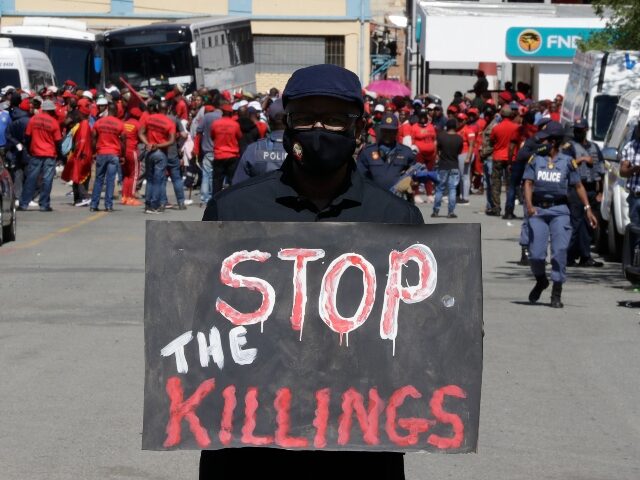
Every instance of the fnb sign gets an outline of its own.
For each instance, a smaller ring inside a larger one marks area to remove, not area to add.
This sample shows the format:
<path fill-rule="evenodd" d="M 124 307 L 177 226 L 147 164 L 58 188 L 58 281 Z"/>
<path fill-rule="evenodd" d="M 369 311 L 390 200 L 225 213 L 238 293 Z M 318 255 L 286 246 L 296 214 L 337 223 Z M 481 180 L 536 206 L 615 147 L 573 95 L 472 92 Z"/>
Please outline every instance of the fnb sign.
<path fill-rule="evenodd" d="M 507 31 L 506 40 L 506 55 L 513 58 L 539 57 L 544 58 L 572 58 L 577 50 L 579 41 L 587 38 L 594 32 L 601 29 L 579 28 L 513 27 Z"/>

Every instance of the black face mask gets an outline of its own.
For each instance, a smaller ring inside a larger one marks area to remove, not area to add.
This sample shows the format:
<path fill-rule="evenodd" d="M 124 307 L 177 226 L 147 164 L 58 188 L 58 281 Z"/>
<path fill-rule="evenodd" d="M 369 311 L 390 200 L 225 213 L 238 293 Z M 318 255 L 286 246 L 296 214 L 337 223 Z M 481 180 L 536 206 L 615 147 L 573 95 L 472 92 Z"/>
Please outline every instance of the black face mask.
<path fill-rule="evenodd" d="M 323 129 L 315 129 L 304 131 L 298 131 L 291 129 L 286 129 L 283 136 L 283 147 L 290 157 L 307 172 L 314 175 L 325 176 L 332 174 L 345 164 L 351 161 L 357 145 L 352 130 L 344 132 L 330 132 Z"/>
<path fill-rule="evenodd" d="M 574 140 L 579 143 L 583 143 L 586 138 L 586 131 L 582 131 L 576 130 L 574 132 Z"/>

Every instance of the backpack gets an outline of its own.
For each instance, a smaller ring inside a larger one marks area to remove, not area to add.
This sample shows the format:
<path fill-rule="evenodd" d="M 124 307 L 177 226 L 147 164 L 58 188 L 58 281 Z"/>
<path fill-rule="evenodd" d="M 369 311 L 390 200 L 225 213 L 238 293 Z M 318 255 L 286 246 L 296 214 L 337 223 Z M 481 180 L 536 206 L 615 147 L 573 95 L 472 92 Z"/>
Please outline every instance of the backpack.
<path fill-rule="evenodd" d="M 63 156 L 66 156 L 72 152 L 74 148 L 74 144 L 73 139 L 75 133 L 79 127 L 79 122 L 66 134 L 62 142 L 61 147 L 61 152 Z"/>

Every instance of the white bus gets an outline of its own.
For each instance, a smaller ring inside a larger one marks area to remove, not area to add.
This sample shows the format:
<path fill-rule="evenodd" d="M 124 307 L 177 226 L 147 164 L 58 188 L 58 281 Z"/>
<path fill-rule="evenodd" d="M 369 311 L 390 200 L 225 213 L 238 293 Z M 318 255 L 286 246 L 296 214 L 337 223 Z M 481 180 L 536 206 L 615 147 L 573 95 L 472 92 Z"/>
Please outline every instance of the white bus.
<path fill-rule="evenodd" d="M 253 42 L 250 21 L 246 18 L 224 16 L 145 25 L 108 31 L 99 41 L 104 53 L 104 82 L 118 83 L 120 77 L 124 78 L 135 87 L 165 88 L 179 83 L 193 87 L 202 87 L 235 90 L 241 89 L 255 91 L 255 68 L 253 52 Z"/>
<path fill-rule="evenodd" d="M 27 48 L 44 52 L 50 59 L 55 71 L 58 81 L 63 82 L 68 79 L 72 80 L 77 83 L 80 88 L 90 88 L 98 85 L 101 66 L 100 59 L 95 56 L 96 47 L 95 33 L 88 31 L 86 23 L 74 20 L 43 17 L 25 17 L 22 25 L 3 25 L 0 29 L 0 36 L 12 39 L 14 47 Z"/>

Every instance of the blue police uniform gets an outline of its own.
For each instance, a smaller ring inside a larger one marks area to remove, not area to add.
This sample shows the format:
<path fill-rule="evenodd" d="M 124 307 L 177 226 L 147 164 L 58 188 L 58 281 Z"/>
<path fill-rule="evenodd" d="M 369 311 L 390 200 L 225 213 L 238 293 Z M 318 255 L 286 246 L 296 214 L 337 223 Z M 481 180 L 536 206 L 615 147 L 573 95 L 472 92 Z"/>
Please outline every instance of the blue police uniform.
<path fill-rule="evenodd" d="M 565 283 L 566 276 L 567 251 L 571 237 L 571 226 L 570 215 L 567 198 L 570 186 L 576 185 L 580 180 L 579 175 L 574 165 L 572 157 L 564 153 L 559 153 L 555 159 L 545 156 L 534 156 L 527 165 L 523 179 L 533 181 L 533 205 L 536 210 L 536 215 L 528 219 L 530 239 L 529 248 L 529 256 L 532 272 L 536 277 L 545 276 L 545 262 L 549 235 L 551 240 L 551 263 L 552 267 L 551 278 L 553 282 Z"/>
<path fill-rule="evenodd" d="M 283 130 L 278 130 L 271 133 L 265 138 L 251 144 L 247 147 L 241 158 L 231 184 L 235 184 L 256 176 L 261 175 L 279 169 L 286 158 L 287 154 L 283 146 Z"/>
<path fill-rule="evenodd" d="M 366 177 L 370 179 L 378 185 L 387 190 L 393 187 L 410 167 L 415 164 L 415 154 L 410 148 L 402 144 L 397 143 L 393 146 L 387 146 L 378 143 L 364 148 L 359 155 L 357 161 L 358 170 Z"/>
<path fill-rule="evenodd" d="M 589 202 L 595 210 L 597 206 L 596 198 L 598 190 L 598 185 L 605 173 L 604 159 L 598 145 L 589 141 L 586 145 L 575 142 L 571 142 L 571 151 L 575 158 L 587 156 L 592 158 L 592 165 L 585 162 L 580 163 L 577 170 L 586 191 Z M 569 249 L 569 258 L 570 262 L 578 258 L 582 261 L 588 261 L 591 257 L 590 246 L 592 241 L 591 230 L 586 218 L 583 204 L 575 190 L 571 189 L 569 193 L 569 202 L 573 232 Z"/>

